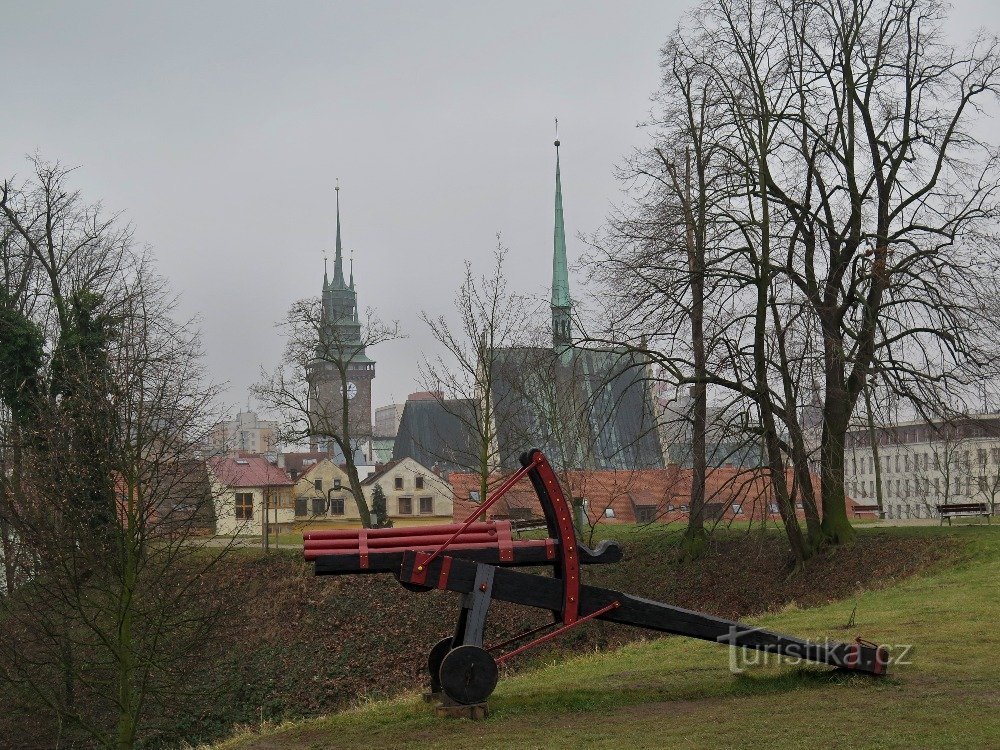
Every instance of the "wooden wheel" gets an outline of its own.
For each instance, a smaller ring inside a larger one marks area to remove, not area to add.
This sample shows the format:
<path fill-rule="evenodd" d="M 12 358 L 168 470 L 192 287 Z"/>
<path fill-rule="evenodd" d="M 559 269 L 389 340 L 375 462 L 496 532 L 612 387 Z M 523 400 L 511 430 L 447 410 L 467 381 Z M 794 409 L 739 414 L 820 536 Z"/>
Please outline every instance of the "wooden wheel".
<path fill-rule="evenodd" d="M 451 649 L 453 638 L 447 637 L 436 643 L 429 652 L 427 660 L 427 669 L 430 675 L 431 683 L 431 692 L 436 693 L 441 691 L 441 686 L 439 675 L 441 664 L 444 658 Z"/>
<path fill-rule="evenodd" d="M 482 703 L 491 695 L 498 681 L 498 667 L 493 657 L 485 650 L 477 646 L 463 645 L 449 651 L 442 661 L 439 672 L 440 683 L 445 694 L 456 703 L 467 705 Z"/>

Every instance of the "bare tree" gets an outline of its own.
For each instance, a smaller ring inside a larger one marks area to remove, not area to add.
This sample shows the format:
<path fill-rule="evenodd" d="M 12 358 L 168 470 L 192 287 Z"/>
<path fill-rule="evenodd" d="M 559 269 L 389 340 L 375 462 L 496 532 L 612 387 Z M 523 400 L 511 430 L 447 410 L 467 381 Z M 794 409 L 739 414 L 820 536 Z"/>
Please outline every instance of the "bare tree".
<path fill-rule="evenodd" d="M 464 279 L 455 297 L 454 306 L 459 321 L 457 327 L 444 316 L 433 317 L 425 312 L 420 315 L 445 354 L 424 358 L 421 369 L 421 378 L 425 387 L 435 395 L 442 407 L 460 423 L 463 431 L 470 437 L 470 450 L 467 454 L 464 446 L 449 446 L 449 453 L 442 460 L 459 463 L 479 475 L 481 501 L 486 498 L 491 478 L 515 458 L 507 453 L 513 441 L 501 441 L 497 424 L 503 422 L 508 431 L 515 430 L 523 415 L 520 389 L 501 387 L 501 367 L 508 376 L 517 374 L 522 364 L 523 346 L 527 341 L 531 316 L 531 306 L 525 299 L 508 291 L 504 267 L 507 250 L 501 243 L 498 235 L 493 268 L 489 275 L 476 276 L 470 263 L 466 263 Z"/>
<path fill-rule="evenodd" d="M 20 346 L 4 349 L 0 467 L 0 515 L 4 520 L 5 594 L 0 603 L 6 636 L 0 647 L 0 680 L 11 706 L 24 704 L 45 721 L 39 732 L 54 746 L 82 742 L 103 747 L 132 748 L 141 737 L 154 737 L 158 720 L 172 709 L 171 695 L 184 675 L 197 668 L 217 615 L 198 582 L 207 569 L 223 560 L 224 548 L 205 556 L 191 538 L 211 531 L 214 507 L 205 468 L 193 449 L 210 427 L 215 389 L 204 384 L 196 330 L 172 321 L 172 299 L 148 259 L 133 246 L 131 231 L 68 188 L 68 169 L 35 159 L 32 178 L 19 186 L 5 181 L 0 199 L 4 236 L 3 258 L 14 282 L 3 290 L 3 327 L 19 330 Z"/>
<path fill-rule="evenodd" d="M 293 303 L 281 325 L 287 336 L 285 354 L 281 364 L 271 372 L 262 371 L 262 380 L 252 388 L 253 395 L 266 407 L 281 417 L 281 436 L 286 443 L 323 442 L 331 454 L 335 445 L 343 459 L 352 497 L 357 505 L 363 526 L 372 527 L 373 521 L 359 478 L 356 455 L 362 444 L 371 437 L 371 415 L 351 407 L 356 387 L 354 380 L 358 367 L 364 368 L 368 362 L 366 350 L 401 337 L 398 322 L 384 323 L 369 309 L 366 320 L 360 321 L 355 310 L 350 312 L 350 320 L 335 320 L 320 298 L 309 298 Z"/>
<path fill-rule="evenodd" d="M 822 543 L 849 541 L 853 532 L 845 510 L 844 441 L 857 404 L 876 371 L 882 384 L 918 412 L 933 403 L 934 393 L 971 391 L 977 381 L 994 375 L 998 320 L 983 314 L 994 291 L 989 272 L 995 265 L 995 245 L 984 240 L 997 212 L 998 171 L 993 148 L 975 137 L 970 129 L 980 102 L 996 93 L 998 57 L 992 41 L 980 39 L 960 51 L 943 40 L 944 6 L 934 0 L 847 2 L 840 0 L 711 0 L 692 14 L 666 47 L 665 68 L 679 53 L 712 85 L 710 142 L 716 150 L 712 170 L 713 257 L 725 258 L 725 264 L 705 263 L 706 315 L 719 330 L 718 357 L 705 377 L 710 388 L 729 390 L 733 399 L 745 399 L 756 410 L 774 488 L 796 558 L 803 559 Z M 810 426 L 803 421 L 803 397 L 815 377 L 822 395 L 818 421 L 819 485 L 816 489 L 808 469 Z M 675 97 L 695 112 L 705 106 L 704 86 L 691 91 L 665 75 L 661 98 Z M 676 347 L 660 360 L 675 369 L 677 382 L 694 382 L 692 358 L 678 357 Z M 687 123 L 664 117 L 658 143 L 672 144 L 691 133 Z M 793 488 L 805 509 L 807 529 L 803 535 L 791 509 Z M 785 461 L 794 468 L 794 487 L 785 484 Z M 661 296 L 676 310 L 682 298 L 672 292 Z M 662 213 L 663 199 L 639 205 Z M 650 268 L 634 262 L 629 273 L 644 275 Z"/>

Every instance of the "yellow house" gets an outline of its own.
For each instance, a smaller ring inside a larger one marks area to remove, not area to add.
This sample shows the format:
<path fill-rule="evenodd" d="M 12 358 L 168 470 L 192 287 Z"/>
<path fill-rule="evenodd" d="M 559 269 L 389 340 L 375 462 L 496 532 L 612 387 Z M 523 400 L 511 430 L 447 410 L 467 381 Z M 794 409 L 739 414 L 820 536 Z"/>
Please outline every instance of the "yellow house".
<path fill-rule="evenodd" d="M 410 457 L 391 463 L 362 481 L 362 489 L 368 508 L 372 507 L 374 488 L 376 484 L 380 485 L 386 497 L 386 508 L 394 526 L 452 523 L 453 495 L 451 485 Z M 360 513 L 352 494 L 346 472 L 330 459 L 325 458 L 308 467 L 294 485 L 296 528 L 357 528 L 361 526 Z"/>
<path fill-rule="evenodd" d="M 216 516 L 215 533 L 222 536 L 263 535 L 266 525 L 271 533 L 283 533 L 291 530 L 295 517 L 293 482 L 285 470 L 269 463 L 262 455 L 240 455 L 235 457 L 225 456 L 213 457 L 207 461 Z"/>
<path fill-rule="evenodd" d="M 306 468 L 295 484 L 295 519 L 299 528 L 326 527 L 356 527 L 360 525 L 360 516 L 357 505 L 351 493 L 348 476 L 338 465 L 327 457 Z"/>
<path fill-rule="evenodd" d="M 451 523 L 453 515 L 453 492 L 450 484 L 432 471 L 411 458 L 407 457 L 390 463 L 363 481 L 362 486 L 368 504 L 371 508 L 375 486 L 380 486 L 386 498 L 386 509 L 395 527 Z"/>

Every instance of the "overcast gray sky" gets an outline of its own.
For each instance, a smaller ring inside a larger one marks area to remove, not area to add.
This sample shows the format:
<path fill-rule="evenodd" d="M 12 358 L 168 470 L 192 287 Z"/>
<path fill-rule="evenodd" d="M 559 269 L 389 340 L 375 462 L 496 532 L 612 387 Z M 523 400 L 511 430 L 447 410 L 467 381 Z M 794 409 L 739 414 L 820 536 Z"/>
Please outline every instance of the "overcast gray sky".
<path fill-rule="evenodd" d="M 553 116 L 559 116 L 570 261 L 582 252 L 575 235 L 598 227 L 619 194 L 612 168 L 643 137 L 635 125 L 646 115 L 658 78 L 658 50 L 689 2 L 310 2 L 4 3 L 0 22 L 0 45 L 4 58 L 4 112 L 0 125 L 0 175 L 26 174 L 25 155 L 34 152 L 80 167 L 73 179 L 89 198 L 126 213 L 140 241 L 152 245 L 162 271 L 182 295 L 182 314 L 201 316 L 209 369 L 217 380 L 229 382 L 228 401 L 241 405 L 262 364 L 271 368 L 279 359 L 283 342 L 274 325 L 293 300 L 320 292 L 323 250 L 334 247 L 334 179 L 340 177 L 344 244 L 354 251 L 359 303 L 401 323 L 410 338 L 376 348 L 375 405 L 402 399 L 415 388 L 418 360 L 434 346 L 416 315 L 447 312 L 466 259 L 485 272 L 499 230 L 510 249 L 510 283 L 517 291 L 545 293 L 552 269 Z M 980 25 L 998 27 L 998 0 L 959 0 L 952 15 L 958 35 Z"/>

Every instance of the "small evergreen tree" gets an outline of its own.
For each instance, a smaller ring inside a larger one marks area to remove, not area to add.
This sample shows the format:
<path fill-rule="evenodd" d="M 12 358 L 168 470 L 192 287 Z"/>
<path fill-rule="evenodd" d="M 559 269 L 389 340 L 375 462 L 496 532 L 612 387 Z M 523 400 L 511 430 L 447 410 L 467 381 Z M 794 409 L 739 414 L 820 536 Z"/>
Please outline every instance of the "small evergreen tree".
<path fill-rule="evenodd" d="M 388 517 L 386 498 L 384 492 L 379 484 L 375 484 L 372 495 L 373 528 L 389 528 L 393 526 L 392 520 Z"/>

